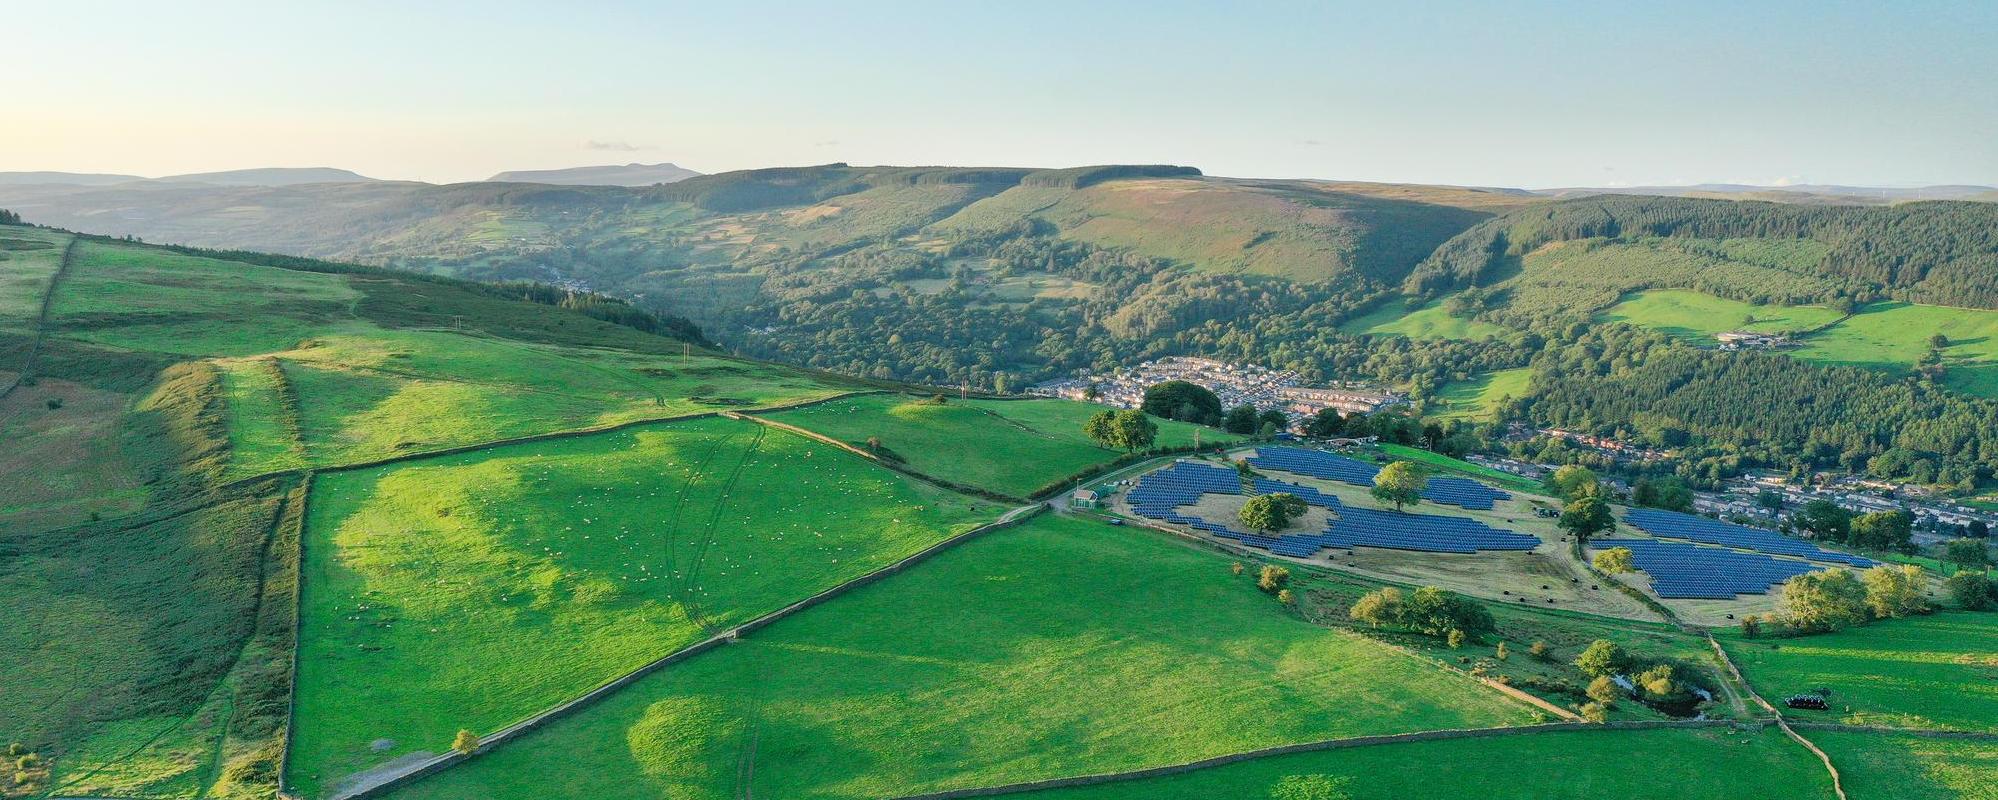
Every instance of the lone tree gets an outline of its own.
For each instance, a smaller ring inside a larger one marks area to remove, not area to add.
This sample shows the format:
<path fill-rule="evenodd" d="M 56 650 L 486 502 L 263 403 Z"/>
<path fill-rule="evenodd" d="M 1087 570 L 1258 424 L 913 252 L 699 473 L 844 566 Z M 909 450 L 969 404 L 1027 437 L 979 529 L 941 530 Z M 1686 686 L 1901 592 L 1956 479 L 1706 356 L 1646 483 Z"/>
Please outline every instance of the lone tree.
<path fill-rule="evenodd" d="M 1259 569 L 1257 585 L 1259 589 L 1267 593 L 1274 594 L 1286 588 L 1291 576 L 1290 571 L 1284 567 L 1266 564 Z"/>
<path fill-rule="evenodd" d="M 1617 673 L 1624 669 L 1628 663 L 1628 656 L 1620 646 L 1611 640 L 1597 639 L 1581 652 L 1574 661 L 1575 666 L 1587 675 L 1600 677 Z"/>
<path fill-rule="evenodd" d="M 1428 478 L 1413 462 L 1399 461 L 1388 465 L 1376 475 L 1370 493 L 1376 500 L 1393 505 L 1398 513 L 1407 505 L 1419 502 L 1421 494 L 1427 487 Z"/>
<path fill-rule="evenodd" d="M 1852 519 L 1848 541 L 1852 546 L 1884 551 L 1909 552 L 1913 551 L 1912 538 L 1912 517 L 1905 512 L 1899 510 L 1864 514 Z"/>
<path fill-rule="evenodd" d="M 1781 592 L 1780 602 L 1785 621 L 1800 632 L 1822 632 L 1835 630 L 1866 621 L 1869 612 L 1867 587 L 1850 571 L 1842 568 L 1833 568 L 1797 576 L 1784 583 Z"/>
<path fill-rule="evenodd" d="M 1945 546 L 1943 560 L 1964 570 L 1980 570 L 1990 567 L 1993 563 L 1986 545 L 1982 540 L 1969 538 L 1960 538 L 1948 542 Z"/>
<path fill-rule="evenodd" d="M 1252 405 L 1244 403 L 1229 410 L 1226 414 L 1222 425 L 1223 429 L 1231 433 L 1247 435 L 1255 433 L 1259 425 L 1259 415 L 1257 409 Z"/>
<path fill-rule="evenodd" d="M 1327 407 L 1320 410 L 1306 422 L 1304 431 L 1307 436 L 1324 439 L 1336 437 L 1343 433 L 1345 428 L 1345 420 L 1337 409 Z"/>
<path fill-rule="evenodd" d="M 1132 451 L 1150 448 L 1156 439 L 1157 427 L 1144 412 L 1135 410 L 1105 411 L 1092 416 L 1084 424 L 1084 432 L 1091 440 L 1104 447 Z"/>
<path fill-rule="evenodd" d="M 1631 550 L 1625 547 L 1612 547 L 1597 552 L 1593 559 L 1594 566 L 1599 570 L 1610 575 L 1615 575 L 1634 572 L 1633 554 Z"/>
<path fill-rule="evenodd" d="M 451 745 L 453 750 L 463 755 L 470 755 L 477 751 L 481 744 L 481 738 L 469 729 L 461 729 L 456 735 Z"/>
<path fill-rule="evenodd" d="M 1794 523 L 1797 528 L 1808 533 L 1812 538 L 1842 542 L 1847 538 L 1852 516 L 1849 512 L 1830 500 L 1814 499 L 1804 504 L 1793 517 Z"/>
<path fill-rule="evenodd" d="M 1357 621 L 1368 623 L 1372 628 L 1378 628 L 1383 625 L 1398 626 L 1402 624 L 1406 614 L 1406 603 L 1401 590 L 1395 587 L 1385 587 L 1364 594 L 1349 610 L 1349 617 Z"/>
<path fill-rule="evenodd" d="M 1874 618 L 1897 618 L 1928 612 L 1928 606 L 1924 598 L 1926 578 L 1921 568 L 1913 565 L 1889 565 L 1883 564 L 1867 570 L 1861 577 L 1867 591 L 1867 605 Z"/>
<path fill-rule="evenodd" d="M 1573 534 L 1580 541 L 1586 542 L 1592 535 L 1610 530 L 1614 527 L 1615 521 L 1607 505 L 1601 498 L 1590 495 L 1569 502 L 1558 519 L 1559 527 Z"/>
<path fill-rule="evenodd" d="M 1599 484 L 1598 476 L 1591 470 L 1583 466 L 1570 464 L 1557 469 L 1545 480 L 1545 487 L 1550 494 L 1565 500 L 1573 500 L 1587 493 L 1595 493 Z"/>
<path fill-rule="evenodd" d="M 1287 527 L 1291 521 L 1306 512 L 1307 504 L 1295 495 L 1287 493 L 1272 493 L 1251 498 L 1239 512 L 1239 518 L 1245 525 L 1253 529 L 1265 531 L 1276 531 Z"/>
<path fill-rule="evenodd" d="M 1220 400 L 1211 390 L 1188 381 L 1168 381 L 1146 388 L 1140 408 L 1143 412 L 1166 418 L 1208 425 L 1219 424 L 1223 419 L 1223 408 Z"/>

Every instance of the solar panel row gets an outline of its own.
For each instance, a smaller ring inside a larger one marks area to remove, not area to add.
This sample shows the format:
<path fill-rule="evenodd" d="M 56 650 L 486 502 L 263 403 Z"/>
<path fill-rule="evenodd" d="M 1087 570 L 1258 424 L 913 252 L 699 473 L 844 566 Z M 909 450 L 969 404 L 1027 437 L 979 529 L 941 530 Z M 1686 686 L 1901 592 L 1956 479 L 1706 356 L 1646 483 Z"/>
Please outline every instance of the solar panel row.
<path fill-rule="evenodd" d="M 1758 553 L 1746 553 L 1714 547 L 1650 539 L 1596 540 L 1591 545 L 1596 551 L 1621 546 L 1632 551 L 1634 567 L 1650 574 L 1654 591 L 1662 598 L 1689 599 L 1730 599 L 1740 594 L 1764 594 L 1777 584 L 1821 568 L 1806 562 L 1781 559 Z"/>
<path fill-rule="evenodd" d="M 1194 462 L 1183 462 L 1145 476 L 1127 497 L 1135 512 L 1143 516 L 1182 525 L 1282 555 L 1305 558 L 1325 548 L 1342 549 L 1363 546 L 1430 552 L 1472 553 L 1484 550 L 1531 550 L 1540 543 L 1536 537 L 1493 528 L 1470 518 L 1390 512 L 1345 506 L 1335 497 L 1309 487 L 1258 477 L 1251 485 L 1256 494 L 1285 492 L 1297 495 L 1308 504 L 1331 510 L 1337 514 L 1320 533 L 1272 535 L 1245 532 L 1223 524 L 1179 513 L 1177 508 L 1195 503 L 1205 494 L 1244 494 L 1239 476 L 1232 470 Z"/>
<path fill-rule="evenodd" d="M 1696 515 L 1657 509 L 1637 508 L 1626 513 L 1626 520 L 1632 525 L 1654 536 L 1708 543 L 1778 555 L 1784 555 L 1863 568 L 1875 566 L 1878 562 L 1857 556 L 1823 550 L 1809 543 L 1771 531 L 1728 523 Z"/>
<path fill-rule="evenodd" d="M 1287 447 L 1260 447 L 1249 461 L 1254 466 L 1296 473 L 1326 480 L 1333 480 L 1361 486 L 1371 486 L 1380 468 L 1376 465 L 1317 450 Z M 1421 497 L 1435 503 L 1453 505 L 1474 510 L 1491 510 L 1496 500 L 1509 499 L 1511 495 L 1468 479 L 1446 476 L 1432 477 Z"/>

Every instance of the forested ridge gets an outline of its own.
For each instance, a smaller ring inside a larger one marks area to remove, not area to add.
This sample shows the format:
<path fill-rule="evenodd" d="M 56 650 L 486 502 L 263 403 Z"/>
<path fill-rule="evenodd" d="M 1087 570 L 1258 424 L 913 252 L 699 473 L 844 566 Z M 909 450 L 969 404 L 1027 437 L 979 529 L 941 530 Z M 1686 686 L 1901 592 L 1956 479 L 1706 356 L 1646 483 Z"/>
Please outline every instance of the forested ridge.
<path fill-rule="evenodd" d="M 1597 238 L 1634 239 L 1649 237 L 1716 240 L 1736 238 L 1807 239 L 1825 244 L 1822 256 L 1811 263 L 1779 265 L 1796 273 L 1842 282 L 1845 294 L 1856 296 L 1871 291 L 1910 301 L 1979 308 L 1998 308 L 1998 205 L 1973 202 L 1931 201 L 1878 207 L 1794 205 L 1764 202 L 1633 196 L 1592 196 L 1525 208 L 1486 220 L 1442 245 L 1410 274 L 1404 286 L 1409 293 L 1427 299 L 1457 288 L 1491 286 L 1517 270 L 1520 257 L 1552 242 Z"/>

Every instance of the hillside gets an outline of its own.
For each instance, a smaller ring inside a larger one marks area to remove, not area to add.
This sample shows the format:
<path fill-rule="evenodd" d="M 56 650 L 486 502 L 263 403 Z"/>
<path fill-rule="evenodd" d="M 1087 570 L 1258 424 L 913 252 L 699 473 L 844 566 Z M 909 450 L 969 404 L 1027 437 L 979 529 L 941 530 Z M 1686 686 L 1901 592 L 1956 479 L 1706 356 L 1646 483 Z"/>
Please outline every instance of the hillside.
<path fill-rule="evenodd" d="M 623 165 L 608 165 L 555 169 L 503 171 L 486 180 L 490 182 L 506 182 L 575 185 L 643 186 L 670 183 L 702 174 L 670 163 L 649 164 L 632 163 Z"/>

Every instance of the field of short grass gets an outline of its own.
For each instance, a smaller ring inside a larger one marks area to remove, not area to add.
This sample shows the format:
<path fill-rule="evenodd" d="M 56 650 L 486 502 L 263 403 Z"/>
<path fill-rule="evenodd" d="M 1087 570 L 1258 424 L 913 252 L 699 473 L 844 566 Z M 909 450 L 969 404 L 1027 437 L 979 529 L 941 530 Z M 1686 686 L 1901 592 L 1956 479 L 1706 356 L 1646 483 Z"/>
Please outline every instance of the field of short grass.
<path fill-rule="evenodd" d="M 136 510 L 148 494 L 129 469 L 129 462 L 120 445 L 120 420 L 131 401 L 130 396 L 45 377 L 0 399 L 0 451 L 7 456 L 0 460 L 0 530 L 32 530 L 87 521 L 92 513 L 107 518 Z M 12 378 L 0 376 L 0 386 Z"/>
<path fill-rule="evenodd" d="M 1062 400 L 948 400 L 942 404 L 901 395 L 865 395 L 772 414 L 770 418 L 864 447 L 870 437 L 878 438 L 890 457 L 902 459 L 910 468 L 946 480 L 1021 498 L 1078 472 L 1113 461 L 1123 454 L 1095 445 L 1082 433 L 1083 422 L 1105 407 Z M 1168 447 L 1189 446 L 1197 434 L 1203 443 L 1219 443 L 1240 438 L 1215 429 L 1166 420 L 1154 420 L 1160 426 L 1159 445 Z"/>
<path fill-rule="evenodd" d="M 1900 800 L 1998 800 L 1998 742 L 1988 741 L 1938 739 L 1880 733 L 1811 731 L 1806 735 L 1829 754 L 1839 769 L 1846 788 L 1851 797 L 1891 797 Z"/>
<path fill-rule="evenodd" d="M 1401 336 L 1417 340 L 1476 340 L 1490 336 L 1504 338 L 1514 331 L 1488 323 L 1449 315 L 1439 301 L 1417 309 L 1409 309 L 1404 298 L 1395 298 L 1364 314 L 1342 323 L 1339 328 L 1342 332 L 1358 335 L 1384 335 Z"/>
<path fill-rule="evenodd" d="M 346 776 L 409 753 L 443 751 L 461 727 L 486 733 L 549 707 L 700 638 L 887 563 L 1002 512 L 995 504 L 937 490 L 815 441 L 745 421 L 709 418 L 318 476 L 314 488 L 305 552 L 301 650 L 291 780 L 310 796 L 321 796 Z"/>
<path fill-rule="evenodd" d="M 28 332 L 34 329 L 51 278 L 57 270 L 69 235 L 17 226 L 0 226 L 0 331 Z M 13 366 L 11 355 L 0 349 L 0 368 Z"/>
<path fill-rule="evenodd" d="M 222 372 L 230 449 L 227 476 L 233 478 L 261 474 L 305 466 L 309 462 L 296 425 L 295 402 L 284 368 L 276 358 L 231 359 L 216 363 Z"/>
<path fill-rule="evenodd" d="M 1404 800 L 1408 798 L 1475 798 L 1533 800 L 1670 797 L 1679 800 L 1728 800 L 1751 797 L 1773 800 L 1822 800 L 1833 797 L 1829 777 L 1813 757 L 1772 730 L 1749 734 L 1725 729 L 1550 732 L 1500 738 L 1404 743 L 1275 756 L 1172 776 L 1017 795 L 1024 800 L 1209 800 L 1219 798 L 1311 798 L 1323 795 L 1282 793 L 1343 780 L 1352 800 Z"/>
<path fill-rule="evenodd" d="M 1540 483 L 1523 477 L 1418 448 L 1390 443 L 1379 444 L 1380 451 L 1396 459 L 1413 461 L 1443 473 L 1455 473 L 1488 483 L 1497 488 L 1515 492 L 1538 494 L 1543 490 Z"/>
<path fill-rule="evenodd" d="M 1941 332 L 1951 343 L 1943 349 L 1946 385 L 1956 390 L 1987 397 L 1998 397 L 1998 311 L 1889 302 L 1870 305 L 1848 320 L 1805 340 L 1805 346 L 1795 352 L 1799 357 L 1818 362 L 1860 366 L 1895 371 L 1910 371 L 1928 350 L 1930 337 Z"/>
<path fill-rule="evenodd" d="M 352 315 L 352 304 L 361 297 L 342 276 L 288 270 L 175 254 L 142 246 L 92 241 L 79 244 L 79 255 L 57 295 L 53 313 L 62 336 L 132 349 L 195 356 L 240 356 L 285 349 Z"/>
<path fill-rule="evenodd" d="M 1755 305 L 1683 289 L 1660 289 L 1635 293 L 1598 315 L 1598 319 L 1650 328 L 1696 344 L 1711 345 L 1715 334 L 1726 331 L 1740 330 L 1776 333 L 1812 330 L 1838 320 L 1844 314 L 1834 309 L 1818 306 Z"/>
<path fill-rule="evenodd" d="M 1774 702 L 1788 695 L 1825 687 L 1833 689 L 1830 712 L 1791 711 L 1797 719 L 1927 728 L 1998 731 L 1998 614 L 1948 611 L 1930 616 L 1878 622 L 1833 633 L 1786 639 L 1745 640 L 1731 633 L 1720 638 L 1756 691 Z"/>
<path fill-rule="evenodd" d="M 1305 624 L 1229 569 L 1230 560 L 1150 532 L 1109 526 L 1081 517 L 1046 516 L 959 546 L 914 569 L 767 628 L 740 643 L 657 673 L 589 709 L 396 793 L 397 798 L 522 798 L 542 796 L 548 784 L 597 798 L 819 797 L 868 798 L 1166 764 L 1275 744 L 1371 733 L 1516 724 L 1534 720 L 1536 712 L 1472 681 L 1353 634 Z"/>
<path fill-rule="evenodd" d="M 1499 403 L 1507 397 L 1523 398 L 1529 388 L 1532 372 L 1530 368 L 1516 368 L 1481 374 L 1469 380 L 1449 383 L 1440 388 L 1434 399 L 1443 404 L 1442 412 L 1433 415 L 1442 419 L 1488 420 L 1497 410 Z"/>

